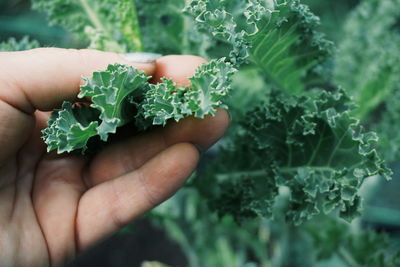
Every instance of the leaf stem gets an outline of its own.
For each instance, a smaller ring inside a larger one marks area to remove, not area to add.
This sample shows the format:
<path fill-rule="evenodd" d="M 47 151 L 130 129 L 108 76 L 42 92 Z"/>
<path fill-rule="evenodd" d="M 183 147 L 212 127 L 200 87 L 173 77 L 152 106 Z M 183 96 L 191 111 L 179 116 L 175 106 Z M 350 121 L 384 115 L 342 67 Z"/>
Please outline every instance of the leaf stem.
<path fill-rule="evenodd" d="M 360 266 L 349 252 L 342 246 L 338 248 L 337 255 L 350 267 L 360 267 Z"/>
<path fill-rule="evenodd" d="M 112 35 L 104 26 L 96 13 L 91 7 L 88 3 L 87 0 L 79 0 L 80 3 L 83 9 L 87 15 L 89 19 L 93 25 L 97 30 L 99 30 L 111 39 L 111 40 L 114 39 Z M 124 50 L 116 41 L 115 44 L 117 46 L 118 50 L 122 51 Z"/>
<path fill-rule="evenodd" d="M 143 44 L 139 21 L 135 1 L 131 0 L 129 0 L 127 4 L 131 5 L 130 8 L 131 11 L 129 15 L 130 16 L 129 20 L 132 21 L 132 25 L 125 25 L 129 28 L 124 30 L 124 26 L 121 30 L 123 34 L 126 34 L 126 37 L 131 39 L 132 40 L 127 40 L 125 41 L 129 42 L 135 51 L 143 51 Z M 122 5 L 121 3 L 121 8 L 129 8 Z M 131 32 L 133 34 L 128 34 Z"/>
<path fill-rule="evenodd" d="M 261 170 L 242 171 L 240 172 L 224 173 L 216 174 L 216 177 L 218 180 L 235 179 L 241 178 L 246 176 L 249 177 L 249 176 L 254 177 L 262 176 L 267 174 L 266 170 L 261 169 Z M 304 167 L 315 171 L 324 172 L 334 172 L 335 170 L 334 168 L 322 166 L 308 166 Z M 282 173 L 288 174 L 296 172 L 299 168 L 303 168 L 300 166 L 298 167 L 282 167 L 278 170 Z"/>
<path fill-rule="evenodd" d="M 90 20 L 96 28 L 100 29 L 101 31 L 106 32 L 106 30 L 100 21 L 98 17 L 94 11 L 87 2 L 87 0 L 79 0 L 85 12 L 88 16 Z"/>

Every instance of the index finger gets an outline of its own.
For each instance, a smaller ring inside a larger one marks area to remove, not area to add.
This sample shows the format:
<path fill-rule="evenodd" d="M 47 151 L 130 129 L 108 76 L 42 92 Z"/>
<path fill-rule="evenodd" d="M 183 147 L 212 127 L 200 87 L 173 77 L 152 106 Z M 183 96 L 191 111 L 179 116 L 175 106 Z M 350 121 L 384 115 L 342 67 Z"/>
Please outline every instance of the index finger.
<path fill-rule="evenodd" d="M 89 76 L 92 72 L 103 69 L 109 64 L 114 63 L 128 64 L 146 72 L 148 75 L 152 75 L 155 69 L 155 63 L 142 64 L 129 62 L 117 54 L 92 50 L 81 50 L 50 48 L 41 48 L 20 52 L 0 52 L 0 145 L 1 149 L 0 156 L 0 165 L 9 157 L 15 154 L 29 136 L 34 126 L 34 113 L 36 109 L 46 111 L 60 106 L 63 101 L 67 100 L 71 101 L 75 100 L 78 93 L 82 75 Z"/>
<path fill-rule="evenodd" d="M 74 100 L 79 92 L 79 86 L 81 82 L 81 76 L 89 76 L 95 71 L 105 69 L 108 64 L 115 63 L 127 64 L 144 71 L 149 75 L 153 75 L 155 68 L 155 63 L 133 63 L 126 60 L 118 54 L 114 53 L 86 49 L 82 50 L 54 48 L 40 48 L 31 50 L 18 52 L 6 52 L 0 53 L 0 101 L 3 101 L 20 110 L 26 113 L 33 113 L 36 109 L 47 111 L 57 107 L 65 100 Z"/>

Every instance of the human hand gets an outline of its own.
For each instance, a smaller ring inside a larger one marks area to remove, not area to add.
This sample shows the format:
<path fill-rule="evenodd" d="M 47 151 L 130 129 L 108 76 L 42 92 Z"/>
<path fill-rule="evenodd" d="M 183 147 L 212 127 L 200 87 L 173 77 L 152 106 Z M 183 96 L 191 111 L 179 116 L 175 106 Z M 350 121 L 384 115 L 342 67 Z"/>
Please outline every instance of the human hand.
<path fill-rule="evenodd" d="M 40 136 L 52 109 L 60 106 L 63 100 L 75 101 L 82 75 L 88 76 L 94 71 L 103 69 L 110 63 L 125 63 L 145 71 L 157 79 L 164 76 L 171 78 L 178 84 L 188 85 L 195 68 L 204 62 L 202 58 L 190 56 L 169 56 L 160 58 L 156 63 L 129 63 L 116 54 L 90 50 L 71 50 L 51 48 L 45 48 L 21 52 L 0 53 L 0 260 L 0 266 L 52 266 L 62 264 L 97 241 L 109 235 L 171 196 L 194 170 L 199 158 L 198 148 L 205 150 L 221 137 L 228 125 L 227 111 L 219 110 L 216 116 L 203 119 L 187 118 L 178 123 L 171 123 L 165 128 L 159 128 L 109 146 L 91 160 L 75 155 L 59 155 L 45 153 L 45 146 Z"/>

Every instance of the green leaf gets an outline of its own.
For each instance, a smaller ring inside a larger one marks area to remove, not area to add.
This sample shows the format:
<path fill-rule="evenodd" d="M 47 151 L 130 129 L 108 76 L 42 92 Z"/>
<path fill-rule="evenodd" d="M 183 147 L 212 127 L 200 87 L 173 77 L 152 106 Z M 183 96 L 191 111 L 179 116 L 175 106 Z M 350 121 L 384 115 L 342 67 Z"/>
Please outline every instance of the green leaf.
<path fill-rule="evenodd" d="M 275 10 L 271 11 L 268 19 L 261 20 L 258 24 L 260 30 L 249 38 L 251 43 L 250 54 L 250 60 L 256 63 L 263 71 L 269 81 L 277 88 L 293 93 L 297 93 L 301 92 L 308 87 L 326 80 L 321 69 L 325 69 L 330 59 L 332 48 L 332 43 L 326 40 L 323 34 L 317 31 L 316 29 L 320 22 L 318 17 L 313 14 L 307 6 L 303 5 L 298 1 L 294 0 L 281 3 L 276 6 Z"/>
<path fill-rule="evenodd" d="M 394 0 L 380 1 L 378 0 L 366 0 L 361 3 L 351 14 L 345 23 L 343 37 L 340 43 L 335 62 L 335 79 L 338 84 L 346 88 L 349 94 L 353 96 L 358 107 L 354 111 L 354 115 L 361 119 L 368 119 L 368 116 L 383 103 L 387 100 L 391 99 L 395 91 L 400 90 L 400 56 L 399 52 L 400 42 L 400 33 L 397 26 L 400 19 L 400 0 Z"/>
<path fill-rule="evenodd" d="M 211 33 L 213 37 L 231 45 L 230 60 L 236 64 L 241 64 L 249 60 L 257 65 L 263 71 L 265 78 L 277 88 L 295 93 L 302 92 L 306 87 L 327 80 L 326 72 L 332 49 L 332 43 L 324 38 L 324 35 L 316 31 L 320 19 L 310 12 L 307 6 L 300 4 L 298 0 L 280 1 L 273 4 L 269 1 L 250 0 L 246 1 L 233 1 L 193 0 L 187 5 L 186 12 L 195 17 L 197 26 L 205 32 Z"/>
<path fill-rule="evenodd" d="M 136 123 L 139 128 L 145 129 L 153 125 L 165 125 L 169 119 L 173 119 L 177 122 L 185 116 L 191 115 L 191 111 L 185 107 L 185 103 L 183 103 L 184 94 L 186 93 L 186 88 L 176 87 L 173 81 L 165 78 L 163 78 L 161 83 L 155 85 L 151 85 L 145 96 L 145 99 L 141 107 L 137 117 Z"/>
<path fill-rule="evenodd" d="M 142 39 L 140 26 L 138 21 L 138 17 L 135 4 L 135 1 L 131 0 L 119 0 L 117 7 L 117 13 L 119 16 L 117 23 L 118 27 L 119 28 L 126 43 L 129 51 L 143 51 Z"/>
<path fill-rule="evenodd" d="M 279 190 L 283 188 L 289 188 L 288 203 L 284 213 L 289 221 L 299 224 L 322 212 L 328 213 L 336 209 L 344 219 L 351 220 L 359 213 L 360 199 L 357 193 L 365 178 L 376 175 L 380 175 L 388 179 L 391 173 L 375 150 L 377 138 L 374 133 L 365 132 L 357 120 L 349 116 L 349 99 L 342 91 L 331 93 L 323 91 L 313 93 L 307 97 L 296 97 L 273 92 L 268 102 L 247 113 L 245 120 L 241 124 L 242 128 L 226 149 L 222 150 L 207 175 L 206 184 L 212 179 L 218 181 L 217 188 L 210 195 L 215 201 L 217 210 L 224 215 L 226 211 L 233 212 L 237 219 L 251 215 L 272 216 L 274 203 Z"/>
<path fill-rule="evenodd" d="M 22 51 L 37 48 L 40 46 L 37 40 L 29 40 L 29 39 L 28 35 L 22 38 L 22 39 L 18 41 L 14 38 L 10 38 L 6 41 L 0 43 L 0 52 L 1 52 Z"/>
<path fill-rule="evenodd" d="M 47 13 L 50 23 L 62 26 L 74 33 L 80 40 L 86 41 L 90 41 L 90 48 L 110 51 L 115 52 L 132 52 L 142 50 L 141 38 L 134 1 L 126 0 L 105 0 L 101 1 L 91 0 L 32 0 L 33 8 Z"/>
<path fill-rule="evenodd" d="M 58 153 L 70 152 L 74 150 L 81 150 L 83 154 L 87 148 L 87 143 L 89 139 L 97 134 L 98 123 L 97 119 L 99 115 L 98 111 L 89 107 L 79 106 L 72 107 L 72 104 L 68 102 L 64 102 L 62 106 L 62 110 L 57 110 L 53 112 L 49 121 L 48 122 L 48 127 L 42 131 L 44 140 L 47 145 L 47 152 L 57 149 Z"/>
<path fill-rule="evenodd" d="M 141 29 L 143 37 L 143 44 L 146 51 L 161 53 L 166 54 L 177 53 L 181 54 L 185 48 L 185 41 L 183 39 L 188 37 L 186 26 L 186 22 L 181 11 L 184 5 L 184 0 L 169 0 L 165 1 L 143 0 L 137 0 L 136 2 Z"/>
<path fill-rule="evenodd" d="M 150 85 L 150 89 L 146 92 L 144 101 L 141 106 L 137 120 L 137 125 L 141 128 L 146 128 L 152 125 L 165 125 L 170 118 L 177 121 L 185 117 L 193 115 L 198 118 L 204 118 L 205 115 L 215 115 L 217 107 L 224 107 L 222 100 L 229 92 L 231 88 L 231 77 L 236 70 L 223 58 L 219 60 L 213 60 L 197 68 L 194 76 L 189 79 L 191 83 L 189 87 L 184 88 L 175 86 L 174 82 L 166 78 L 162 79 L 162 83 Z"/>
<path fill-rule="evenodd" d="M 399 159 L 400 153 L 400 135 L 398 134 L 400 129 L 398 127 L 400 120 L 400 88 L 398 88 L 386 101 L 380 116 L 380 119 L 373 125 L 373 129 L 379 133 L 380 141 L 379 139 L 380 151 L 385 154 L 385 159 L 389 162 L 393 162 Z"/>
<path fill-rule="evenodd" d="M 391 242 L 388 235 L 384 232 L 379 233 L 375 232 L 371 229 L 363 230 L 360 229 L 354 230 L 352 225 L 339 221 L 335 218 L 319 216 L 317 220 L 310 221 L 309 223 L 305 224 L 302 230 L 310 235 L 316 255 L 318 260 L 325 260 L 331 258 L 335 253 L 345 263 L 352 266 L 380 267 L 393 266 L 398 266 L 400 263 L 400 252 L 398 246 Z M 320 231 L 322 227 L 324 230 Z"/>
<path fill-rule="evenodd" d="M 132 99 L 141 96 L 149 78 L 145 73 L 137 70 L 132 67 L 118 64 L 108 66 L 106 70 L 93 73 L 92 78 L 82 78 L 87 82 L 82 87 L 78 97 L 83 98 L 91 98 L 92 104 L 88 107 L 82 106 L 72 107 L 72 103 L 66 102 L 64 103 L 61 110 L 54 111 L 48 123 L 48 127 L 43 130 L 43 138 L 48 146 L 48 151 L 57 149 L 58 153 L 69 152 L 76 150 L 80 150 L 85 153 L 89 139 L 95 136 L 100 136 L 101 140 L 106 141 L 110 133 L 115 133 L 117 127 L 121 126 L 134 119 L 136 107 L 132 102 Z"/>
<path fill-rule="evenodd" d="M 207 115 L 215 115 L 216 107 L 224 107 L 222 100 L 230 90 L 230 79 L 235 70 L 230 64 L 221 59 L 211 61 L 199 67 L 191 79 L 191 87 L 186 88 L 176 87 L 172 81 L 164 78 L 162 83 L 156 84 L 148 84 L 149 77 L 143 72 L 137 70 L 132 67 L 119 64 L 110 64 L 106 70 L 96 72 L 89 78 L 84 78 L 85 84 L 81 86 L 78 97 L 91 101 L 90 107 L 80 109 L 72 108 L 71 103 L 65 103 L 62 110 L 54 112 L 48 124 L 48 128 L 43 131 L 43 138 L 48 146 L 48 150 L 58 149 L 59 153 L 80 149 L 84 153 L 87 147 L 87 143 L 91 137 L 98 135 L 102 141 L 107 141 L 109 134 L 116 133 L 118 127 L 122 126 L 136 119 L 135 123 L 138 129 L 142 131 L 154 125 L 165 125 L 171 119 L 178 121 L 183 118 L 194 115 L 195 117 L 202 118 Z M 85 113 L 90 111 L 91 117 L 86 117 Z M 82 117 L 91 119 L 82 121 Z"/>
<path fill-rule="evenodd" d="M 134 119 L 134 112 L 135 106 L 130 103 L 130 98 L 135 98 L 142 95 L 145 88 L 150 77 L 148 77 L 145 73 L 124 65 L 116 64 L 113 65 L 109 65 L 105 71 L 94 72 L 92 78 L 83 78 L 86 82 L 85 85 L 81 86 L 81 90 L 78 96 L 80 98 L 90 97 L 92 102 L 91 107 L 100 111 L 100 116 L 101 122 L 97 129 L 100 136 L 103 141 L 106 141 L 109 133 L 115 133 L 118 126 L 121 126 Z"/>
<path fill-rule="evenodd" d="M 231 87 L 230 87 L 232 75 L 235 73 L 236 69 L 233 68 L 231 64 L 225 62 L 225 57 L 218 60 L 213 60 L 206 64 L 201 65 L 196 71 L 193 77 L 190 78 L 190 87 L 185 95 L 185 101 L 194 114 L 195 117 L 200 118 L 204 118 L 204 116 L 210 114 L 215 115 L 217 107 L 223 107 L 222 99 L 230 92 Z"/>
<path fill-rule="evenodd" d="M 249 44 L 244 36 L 253 30 L 253 25 L 250 25 L 245 22 L 243 25 L 244 30 L 240 31 L 237 27 L 236 17 L 232 15 L 233 11 L 237 14 L 248 14 L 248 18 L 252 17 L 249 10 L 247 10 L 246 1 L 231 1 L 203 0 L 193 0 L 188 2 L 187 6 L 185 8 L 185 12 L 194 18 L 197 27 L 200 31 L 211 34 L 212 38 L 228 43 L 231 47 L 229 52 L 230 60 L 235 64 L 242 64 L 248 57 L 248 51 Z M 251 24 L 253 24 L 253 19 L 251 19 Z"/>

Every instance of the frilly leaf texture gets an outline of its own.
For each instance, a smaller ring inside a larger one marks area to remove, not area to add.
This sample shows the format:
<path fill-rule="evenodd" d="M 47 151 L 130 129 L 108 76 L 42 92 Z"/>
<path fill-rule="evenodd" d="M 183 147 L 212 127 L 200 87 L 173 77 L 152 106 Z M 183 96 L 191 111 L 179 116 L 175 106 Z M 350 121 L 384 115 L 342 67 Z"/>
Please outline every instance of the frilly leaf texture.
<path fill-rule="evenodd" d="M 274 92 L 271 94 L 268 102 L 247 113 L 246 119 L 241 123 L 242 128 L 227 148 L 223 149 L 204 180 L 206 184 L 211 179 L 218 181 L 216 188 L 211 197 L 218 204 L 214 205 L 220 214 L 232 213 L 238 219 L 259 215 L 264 216 L 272 216 L 275 203 L 280 191 L 285 188 L 289 191 L 284 214 L 289 221 L 299 224 L 321 213 L 329 213 L 337 209 L 343 219 L 350 220 L 359 214 L 360 206 L 360 198 L 357 193 L 365 178 L 379 174 L 389 180 L 391 172 L 378 155 L 375 149 L 377 137 L 374 133 L 365 131 L 358 121 L 349 115 L 348 98 L 342 91 L 331 93 L 323 91 L 306 97 L 296 97 Z"/>
<path fill-rule="evenodd" d="M 58 153 L 70 152 L 79 149 L 85 152 L 87 148 L 87 143 L 90 138 L 98 134 L 97 130 L 98 124 L 97 118 L 99 117 L 98 111 L 89 107 L 79 106 L 72 107 L 71 102 L 64 102 L 61 110 L 57 110 L 53 112 L 49 121 L 48 122 L 48 127 L 42 131 L 44 140 L 47 145 L 47 150 L 49 151 L 57 149 Z"/>
<path fill-rule="evenodd" d="M 146 128 L 152 125 L 165 125 L 170 118 L 176 121 L 193 114 L 196 118 L 204 118 L 205 115 L 215 115 L 217 107 L 224 107 L 222 100 L 227 95 L 231 88 L 231 78 L 236 70 L 223 58 L 218 60 L 213 60 L 206 64 L 204 64 L 197 69 L 193 77 L 190 78 L 190 87 L 183 88 L 175 86 L 174 82 L 168 79 L 164 78 L 160 84 L 150 84 L 150 89 L 146 92 L 144 101 L 139 111 L 138 124 L 139 127 Z"/>
<path fill-rule="evenodd" d="M 78 98 L 89 98 L 93 103 L 88 107 L 73 107 L 71 103 L 64 102 L 61 110 L 54 111 L 51 118 L 48 123 L 48 127 L 43 132 L 43 138 L 48 146 L 48 151 L 56 149 L 58 153 L 69 152 L 80 149 L 83 154 L 86 150 L 89 139 L 95 136 L 100 136 L 101 140 L 106 141 L 109 134 L 116 132 L 116 128 L 125 124 L 134 118 L 134 114 L 135 106 L 131 103 L 130 99 L 143 94 L 149 78 L 145 73 L 137 70 L 132 67 L 119 64 L 108 65 L 106 70 L 93 73 L 92 77 L 88 78 L 83 78 L 86 83 L 82 85 Z"/>
<path fill-rule="evenodd" d="M 239 65 L 251 61 L 261 68 L 268 80 L 277 88 L 292 92 L 300 92 L 310 85 L 320 82 L 326 78 L 322 70 L 330 59 L 333 43 L 325 39 L 324 35 L 315 29 L 319 24 L 319 18 L 312 13 L 307 6 L 296 0 L 282 1 L 261 1 L 257 0 L 237 1 L 193 0 L 187 4 L 186 12 L 195 18 L 197 27 L 204 32 L 210 32 L 213 37 L 231 45 L 230 59 L 234 64 Z"/>
<path fill-rule="evenodd" d="M 202 118 L 206 115 L 215 115 L 216 107 L 224 107 L 223 100 L 230 90 L 231 77 L 235 71 L 231 64 L 225 62 L 224 59 L 211 61 L 199 67 L 191 79 L 191 87 L 176 87 L 172 80 L 164 78 L 161 83 L 151 84 L 147 81 L 151 78 L 143 72 L 137 70 L 132 67 L 119 64 L 110 64 L 105 71 L 94 72 L 91 78 L 84 78 L 85 84 L 81 86 L 81 90 L 78 97 L 91 102 L 90 106 L 80 105 L 73 105 L 67 102 L 63 104 L 62 110 L 55 111 L 48 123 L 48 127 L 43 132 L 43 138 L 48 146 L 48 151 L 57 149 L 58 153 L 69 152 L 76 150 L 86 151 L 88 142 L 92 137 L 97 136 L 103 141 L 107 141 L 109 135 L 116 133 L 118 127 L 122 126 L 134 120 L 138 130 L 144 131 L 153 125 L 166 125 L 169 119 L 177 121 L 185 117 L 192 116 Z"/>
<path fill-rule="evenodd" d="M 106 141 L 109 133 L 115 133 L 118 126 L 120 126 L 133 119 L 134 105 L 129 105 L 128 96 L 135 98 L 142 95 L 145 88 L 150 77 L 148 77 L 145 73 L 124 65 L 115 64 L 113 65 L 109 65 L 105 71 L 94 72 L 92 78 L 84 78 L 86 84 L 82 86 L 78 97 L 81 98 L 89 97 L 92 103 L 91 107 L 100 111 L 100 118 L 101 122 L 98 128 L 99 135 L 103 141 Z"/>

